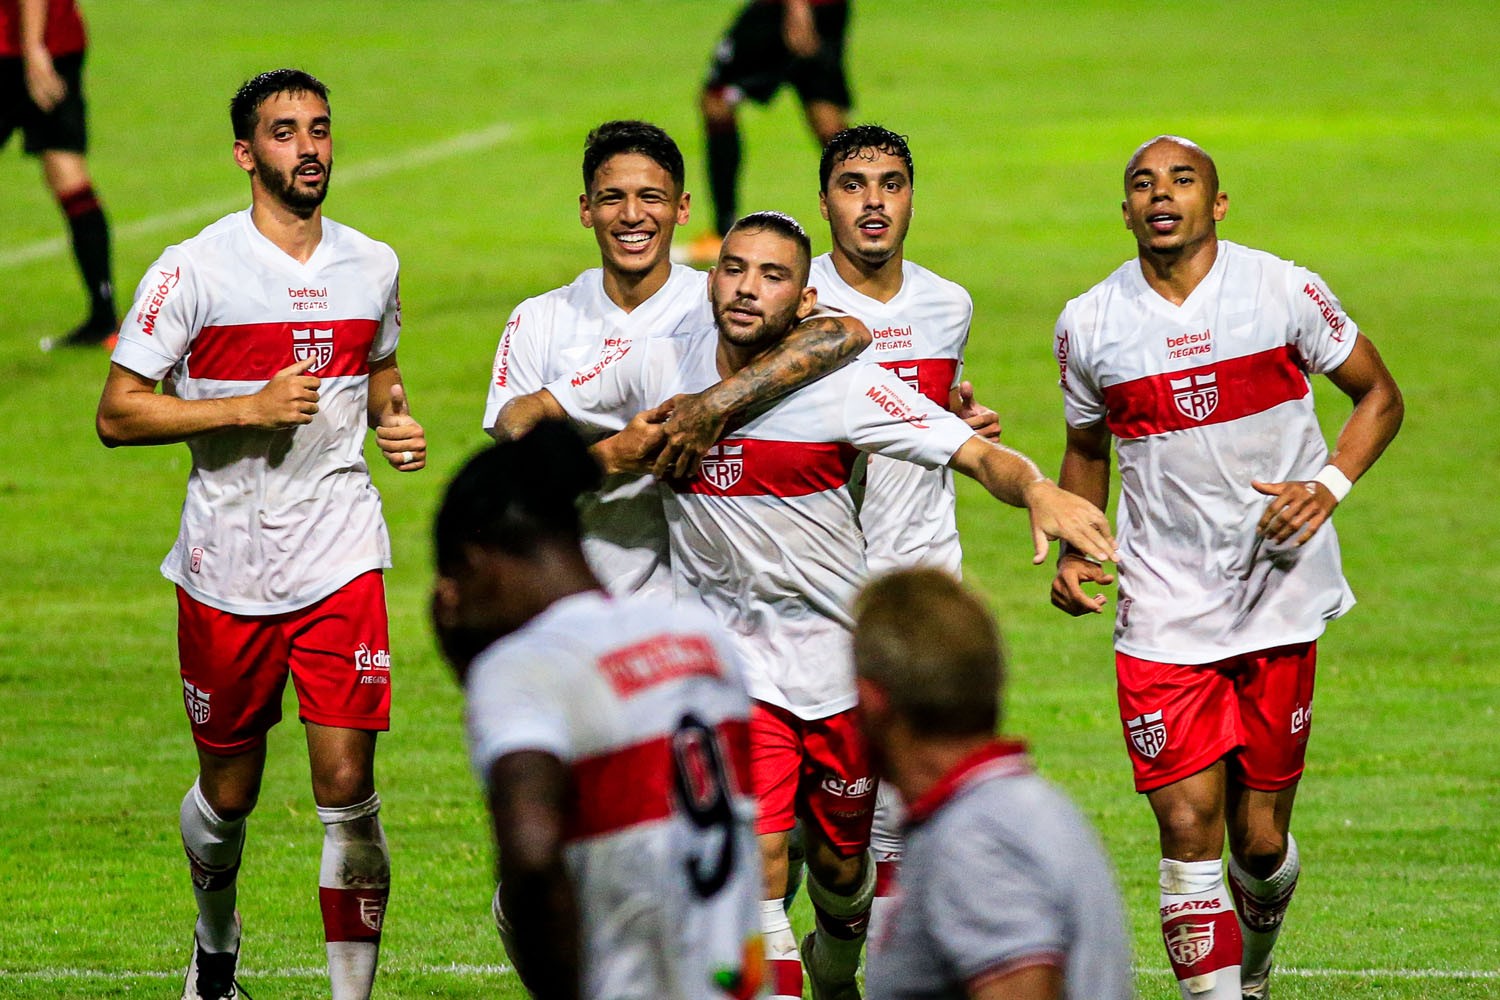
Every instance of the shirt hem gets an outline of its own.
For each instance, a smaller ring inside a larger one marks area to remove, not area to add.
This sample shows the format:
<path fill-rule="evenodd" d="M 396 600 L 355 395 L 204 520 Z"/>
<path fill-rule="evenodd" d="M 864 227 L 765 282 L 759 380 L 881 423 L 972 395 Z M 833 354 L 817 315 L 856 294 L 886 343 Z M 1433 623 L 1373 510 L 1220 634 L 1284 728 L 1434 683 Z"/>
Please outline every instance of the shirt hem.
<path fill-rule="evenodd" d="M 389 560 L 373 560 L 351 565 L 344 574 L 329 578 L 303 596 L 271 604 L 248 603 L 229 600 L 201 590 L 190 581 L 164 564 L 160 569 L 163 577 L 183 589 L 193 600 L 226 613 L 249 617 L 267 617 L 300 610 L 326 598 L 356 578 L 368 572 L 388 569 L 392 566 Z"/>
<path fill-rule="evenodd" d="M 1318 622 L 1315 628 L 1287 632 L 1265 641 L 1248 641 L 1232 644 L 1206 651 L 1200 649 L 1192 651 L 1165 649 L 1156 649 L 1118 641 L 1114 644 L 1116 651 L 1139 659 L 1174 665 L 1200 665 L 1246 654 L 1293 644 L 1311 642 L 1320 638 L 1326 630 L 1327 622 L 1345 614 L 1349 608 L 1342 608 L 1328 619 Z"/>

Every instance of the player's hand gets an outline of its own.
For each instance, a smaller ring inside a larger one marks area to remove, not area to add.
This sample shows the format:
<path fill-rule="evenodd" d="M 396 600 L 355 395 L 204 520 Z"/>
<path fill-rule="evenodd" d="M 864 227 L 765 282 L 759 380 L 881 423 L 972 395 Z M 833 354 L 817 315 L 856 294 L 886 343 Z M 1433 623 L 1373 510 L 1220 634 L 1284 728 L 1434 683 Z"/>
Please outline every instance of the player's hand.
<path fill-rule="evenodd" d="M 666 434 L 663 426 L 672 405 L 670 401 L 654 408 L 637 413 L 622 430 L 596 446 L 595 453 L 606 473 L 623 473 L 632 474 L 651 473 L 658 460 L 658 455 L 666 439 Z"/>
<path fill-rule="evenodd" d="M 783 42 L 789 53 L 796 58 L 808 59 L 816 56 L 821 47 L 822 42 L 815 25 L 810 4 L 803 2 L 789 2 L 785 4 L 782 28 Z"/>
<path fill-rule="evenodd" d="M 968 381 L 962 381 L 953 393 L 953 413 L 964 420 L 967 425 L 983 438 L 990 441 L 998 441 L 1002 432 L 1002 425 L 997 412 L 975 401 L 973 384 Z"/>
<path fill-rule="evenodd" d="M 1035 547 L 1033 564 L 1041 564 L 1046 558 L 1049 540 L 1061 539 L 1078 551 L 1100 561 L 1114 561 L 1118 559 L 1116 544 L 1106 515 L 1090 502 L 1059 487 L 1050 480 L 1040 479 L 1026 486 L 1024 493 L 1030 516 Z"/>
<path fill-rule="evenodd" d="M 1252 481 L 1251 486 L 1262 494 L 1273 497 L 1260 518 L 1257 528 L 1258 533 L 1269 541 L 1283 543 L 1297 535 L 1295 545 L 1299 547 L 1305 544 L 1332 515 L 1338 503 L 1327 487 L 1314 480 L 1271 483 Z"/>
<path fill-rule="evenodd" d="M 1100 613 L 1108 601 L 1105 594 L 1091 595 L 1082 589 L 1084 583 L 1105 586 L 1113 583 L 1115 578 L 1101 566 L 1074 553 L 1066 553 L 1059 562 L 1058 571 L 1051 588 L 1051 601 L 1054 606 L 1074 617 Z"/>
<path fill-rule="evenodd" d="M 29 53 L 23 58 L 26 88 L 32 101 L 43 113 L 51 112 L 66 96 L 68 91 L 67 83 L 56 71 L 51 55 L 44 50 L 33 53 Z"/>
<path fill-rule="evenodd" d="M 390 387 L 390 410 L 381 416 L 375 429 L 377 444 L 387 461 L 398 471 L 409 472 L 419 470 L 425 466 L 427 447 L 423 428 L 410 414 L 409 405 L 403 386 L 397 382 Z"/>
<path fill-rule="evenodd" d="M 246 422 L 249 426 L 264 430 L 282 430 L 310 423 L 318 410 L 320 378 L 305 374 L 315 362 L 310 358 L 296 362 L 276 373 L 262 389 L 249 397 L 249 411 Z"/>
<path fill-rule="evenodd" d="M 696 475 L 703 454 L 718 441 L 724 432 L 729 414 L 716 410 L 704 402 L 704 393 L 676 395 L 656 409 L 667 414 L 663 426 L 664 438 L 660 453 L 650 471 L 660 480 L 683 479 Z"/>

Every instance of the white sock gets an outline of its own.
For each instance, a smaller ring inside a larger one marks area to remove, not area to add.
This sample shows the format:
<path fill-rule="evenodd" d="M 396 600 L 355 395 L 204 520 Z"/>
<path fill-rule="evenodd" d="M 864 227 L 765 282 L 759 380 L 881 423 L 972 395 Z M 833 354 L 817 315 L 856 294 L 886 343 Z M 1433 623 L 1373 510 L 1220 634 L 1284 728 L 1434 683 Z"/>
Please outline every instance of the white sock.
<path fill-rule="evenodd" d="M 1233 905 L 1223 881 L 1223 865 L 1220 859 L 1192 862 L 1164 859 L 1159 863 L 1160 909 L 1164 942 L 1183 1000 L 1241 1000 L 1240 981 L 1241 936 Z"/>
<path fill-rule="evenodd" d="M 370 996 L 377 965 L 379 944 L 389 889 L 389 856 L 379 817 L 380 801 L 377 794 L 362 803 L 342 808 L 317 807 L 318 817 L 326 825 L 319 884 L 333 1000 L 366 1000 Z"/>
<path fill-rule="evenodd" d="M 1229 877 L 1238 911 L 1243 940 L 1242 969 L 1246 977 L 1259 977 L 1268 971 L 1274 946 L 1300 873 L 1300 857 L 1295 839 L 1288 832 L 1286 853 L 1281 865 L 1267 879 L 1260 879 L 1242 869 L 1232 855 L 1229 860 Z"/>
<path fill-rule="evenodd" d="M 816 918 L 814 934 L 815 942 L 812 958 L 819 979 L 834 982 L 852 981 L 857 971 L 865 942 L 876 883 L 876 865 L 873 855 L 866 851 L 862 882 L 849 895 L 841 895 L 823 885 L 809 867 L 806 883 L 809 899 L 813 904 Z"/>
<path fill-rule="evenodd" d="M 180 828 L 183 845 L 189 861 L 198 913 L 196 932 L 198 943 L 205 951 L 221 953 L 236 951 L 239 941 L 239 933 L 234 917 L 237 893 L 237 877 L 245 836 L 246 818 L 227 821 L 218 816 L 201 793 L 200 785 L 196 781 L 183 798 L 180 810 Z"/>
<path fill-rule="evenodd" d="M 789 919 L 780 898 L 761 901 L 761 927 L 767 963 L 768 1000 L 802 1000 L 802 966 L 796 940 L 792 932 Z"/>
<path fill-rule="evenodd" d="M 868 933 L 868 948 L 874 949 L 879 946 L 894 900 L 894 885 L 904 851 L 904 840 L 902 833 L 906 812 L 898 793 L 888 782 L 882 781 L 878 787 L 876 808 L 872 825 L 871 845 L 876 867 L 875 894 L 870 911 Z"/>

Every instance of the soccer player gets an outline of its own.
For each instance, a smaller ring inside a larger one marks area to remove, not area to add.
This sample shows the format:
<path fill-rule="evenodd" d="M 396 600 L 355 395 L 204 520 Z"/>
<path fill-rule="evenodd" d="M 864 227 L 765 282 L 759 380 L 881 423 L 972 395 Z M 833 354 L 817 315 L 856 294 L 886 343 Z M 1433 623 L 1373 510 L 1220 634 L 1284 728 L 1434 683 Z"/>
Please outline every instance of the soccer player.
<path fill-rule="evenodd" d="M 306 732 L 314 798 L 325 829 L 319 891 L 334 1000 L 362 1000 L 370 995 L 388 891 L 389 864 L 373 770 L 376 733 L 389 728 L 391 658 L 381 570 L 390 565 L 390 543 L 362 451 L 367 425 L 390 466 L 409 473 L 426 465 L 424 429 L 411 417 L 395 354 L 401 326 L 397 258 L 390 248 L 322 215 L 334 160 L 327 88 L 304 71 L 280 68 L 247 80 L 230 103 L 235 162 L 249 177 L 252 207 L 217 221 L 190 240 L 167 249 L 142 279 L 120 334 L 97 414 L 98 433 L 107 446 L 187 443 L 193 460 L 179 535 L 161 570 L 177 586 L 179 651 L 185 703 L 198 753 L 199 776 L 181 804 L 180 823 L 199 912 L 184 999 L 232 997 L 240 934 L 235 888 L 248 815 L 255 805 L 264 768 L 266 731 L 280 720 L 282 692 L 290 672 Z"/>
<path fill-rule="evenodd" d="M 522 302 L 510 315 L 496 351 L 483 422 L 491 434 L 503 404 L 584 367 L 603 352 L 624 353 L 638 340 L 712 325 L 703 273 L 671 262 L 669 255 L 674 229 L 688 218 L 690 195 L 683 190 L 684 162 L 677 145 L 665 131 L 647 122 L 625 120 L 604 122 L 587 136 L 582 165 L 584 191 L 579 198 L 580 222 L 595 234 L 601 266 L 583 272 L 572 283 Z M 634 449 L 654 453 L 662 466 L 689 471 L 718 436 L 730 414 L 774 397 L 845 362 L 870 342 L 865 327 L 849 317 L 824 314 L 809 317 L 779 348 L 704 393 L 675 400 L 669 417 L 635 424 Z M 667 532 L 659 494 L 649 475 L 610 475 L 602 491 L 584 498 L 584 549 L 595 572 L 613 594 L 649 589 L 671 590 Z"/>
<path fill-rule="evenodd" d="M 936 568 L 917 568 L 879 577 L 862 591 L 855 605 L 854 648 L 861 724 L 877 769 L 909 802 L 908 843 L 901 885 L 879 947 L 872 947 L 865 981 L 869 995 L 887 1000 L 942 998 L 977 1000 L 1126 1000 L 1134 995 L 1130 955 L 1120 900 L 1109 864 L 1093 830 L 1063 794 L 1034 773 L 1023 744 L 994 737 L 1000 718 L 1003 659 L 995 624 L 982 603 L 949 574 Z"/>
<path fill-rule="evenodd" d="M 802 968 L 782 903 L 786 888 L 788 834 L 800 816 L 807 845 L 808 891 L 818 917 L 806 963 L 818 1000 L 858 997 L 855 979 L 876 877 L 867 855 L 875 786 L 853 718 L 855 695 L 848 653 L 848 605 L 865 574 L 864 549 L 848 487 L 858 450 L 878 452 L 935 467 L 946 465 L 973 477 L 1004 503 L 1029 508 L 1038 562 L 1045 557 L 1047 539 L 1063 536 L 1090 553 L 1111 557 L 1114 545 L 1102 512 L 1046 481 L 1027 457 L 988 441 L 878 365 L 857 361 L 759 410 L 708 453 L 696 478 L 671 480 L 667 507 L 678 596 L 697 595 L 742 641 L 753 708 L 751 740 L 765 886 L 762 916 L 773 996 L 801 996 Z M 651 339 L 625 355 L 608 354 L 579 374 L 509 404 L 499 417 L 507 434 L 519 435 L 547 416 L 606 428 L 677 393 L 696 391 L 741 368 L 786 336 L 794 321 L 815 309 L 815 292 L 808 287 L 809 239 L 796 221 L 778 212 L 747 215 L 731 229 L 709 281 L 715 324 L 676 337 Z"/>
<path fill-rule="evenodd" d="M 41 340 L 43 351 L 59 346 L 90 346 L 103 344 L 115 335 L 117 323 L 110 262 L 110 231 L 86 163 L 87 127 L 81 77 L 87 42 L 84 22 L 75 0 L 0 0 L 0 148 L 16 128 L 23 130 L 25 153 L 40 157 L 45 180 L 68 221 L 74 255 L 88 297 L 89 313 L 81 324 L 66 335 Z"/>
<path fill-rule="evenodd" d="M 436 519 L 437 577 L 433 601 L 434 632 L 465 685 L 470 749 L 493 816 L 500 878 L 497 915 L 508 919 L 506 947 L 529 992 L 537 998 L 750 998 L 765 978 L 758 922 L 760 875 L 749 792 L 748 698 L 729 638 L 705 610 L 657 594 L 610 598 L 583 556 L 575 500 L 601 476 L 579 435 L 565 424 L 549 423 L 518 441 L 500 443 L 473 457 L 451 483 Z"/>
<path fill-rule="evenodd" d="M 742 155 L 736 108 L 746 97 L 762 105 L 770 101 L 784 83 L 796 88 L 808 125 L 821 147 L 845 126 L 852 100 L 844 66 L 844 41 L 849 14 L 848 0 L 749 0 L 716 47 L 700 101 L 706 136 L 709 180 L 714 203 L 714 230 L 699 237 L 690 246 L 689 255 L 696 264 L 714 262 L 722 237 L 737 219 L 737 188 Z"/>
<path fill-rule="evenodd" d="M 853 315 L 871 328 L 873 341 L 865 354 L 937 405 L 953 411 L 986 436 L 998 437 L 1000 429 L 995 412 L 974 402 L 972 385 L 960 379 L 973 308 L 966 289 L 904 258 L 904 243 L 913 215 L 914 165 L 906 138 L 878 125 L 860 125 L 837 133 L 824 148 L 819 170 L 821 212 L 830 225 L 832 251 L 813 259 L 809 284 L 817 289 L 818 301 Z M 871 574 L 914 565 L 934 565 L 960 576 L 962 558 L 956 522 L 956 497 L 950 468 L 931 469 L 876 454 L 868 457 L 859 517 Z M 876 941 L 901 857 L 901 804 L 890 788 L 881 785 L 871 838 L 877 863 L 877 887 L 871 922 L 871 941 Z"/>
<path fill-rule="evenodd" d="M 1060 484 L 1103 507 L 1108 497 L 1111 439 L 1118 453 L 1121 478 L 1121 573 L 1115 640 L 1120 713 L 1138 791 L 1145 793 L 1161 828 L 1161 917 L 1166 950 L 1185 998 L 1265 997 L 1274 943 L 1296 883 L 1300 856 L 1288 829 L 1310 730 L 1317 638 L 1355 602 L 1342 576 L 1332 513 L 1395 436 L 1403 417 L 1402 395 L 1374 347 L 1315 273 L 1268 254 L 1218 239 L 1216 228 L 1229 207 L 1213 161 L 1198 145 L 1175 136 L 1158 136 L 1137 149 L 1124 170 L 1123 220 L 1137 242 L 1137 256 L 1063 309 L 1054 333 L 1068 430 Z M 1083 587 L 1114 581 L 1084 553 L 1064 549 L 1052 590 L 1052 603 L 1072 615 L 1101 612 L 1106 598 Z M 1355 403 L 1330 457 L 1314 412 L 1309 373 L 1323 373 Z M 1221 859 L 1227 829 L 1230 852 L 1227 892 Z"/>

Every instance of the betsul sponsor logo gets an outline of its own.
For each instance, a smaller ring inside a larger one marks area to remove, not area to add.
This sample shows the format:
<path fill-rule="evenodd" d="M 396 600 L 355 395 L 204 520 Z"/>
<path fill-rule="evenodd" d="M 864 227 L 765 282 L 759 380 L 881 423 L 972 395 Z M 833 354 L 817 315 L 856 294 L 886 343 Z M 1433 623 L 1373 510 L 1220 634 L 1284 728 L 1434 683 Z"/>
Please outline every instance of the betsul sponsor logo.
<path fill-rule="evenodd" d="M 141 332 L 149 336 L 154 335 L 154 327 L 167 298 L 180 282 L 180 267 L 169 272 L 163 270 L 158 272 L 159 280 L 155 286 L 149 290 L 136 317 L 136 321 L 140 326 Z"/>
<path fill-rule="evenodd" d="M 325 311 L 330 309 L 328 287 L 318 288 L 307 287 L 297 288 L 288 287 L 287 292 L 290 301 L 290 306 L 293 311 Z"/>

